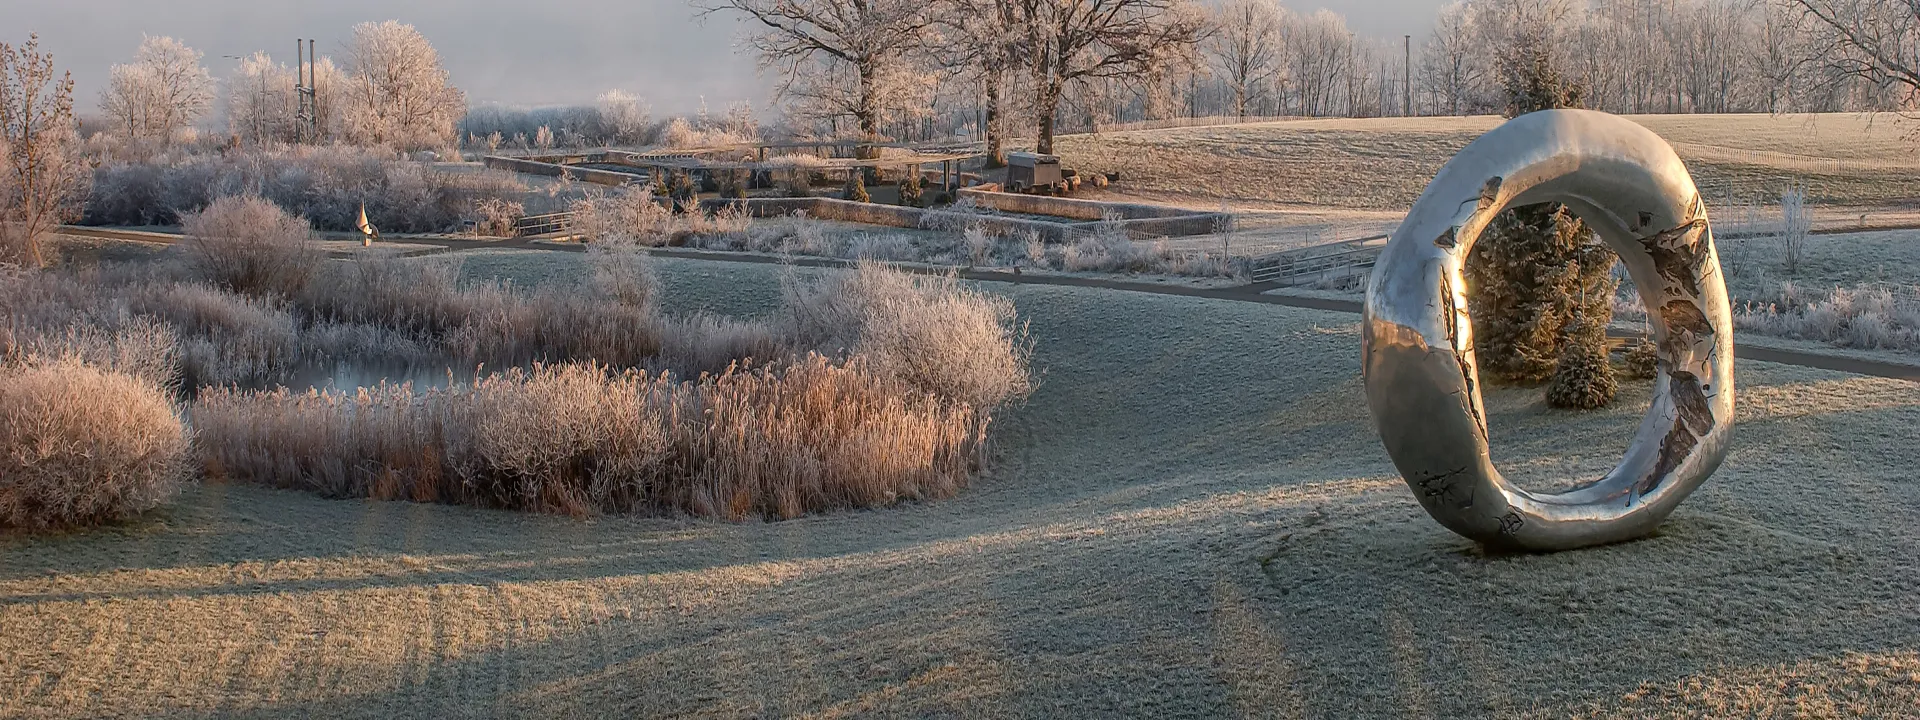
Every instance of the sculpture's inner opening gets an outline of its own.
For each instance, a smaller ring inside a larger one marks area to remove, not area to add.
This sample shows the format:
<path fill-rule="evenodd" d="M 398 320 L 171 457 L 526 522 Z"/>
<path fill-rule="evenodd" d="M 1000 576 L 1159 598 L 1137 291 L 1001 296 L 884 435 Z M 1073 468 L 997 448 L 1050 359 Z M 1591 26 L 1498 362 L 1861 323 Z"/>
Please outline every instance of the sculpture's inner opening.
<path fill-rule="evenodd" d="M 1653 381 L 1621 379 L 1615 401 L 1604 409 L 1589 411 L 1564 410 L 1547 406 L 1542 386 L 1490 383 L 1482 388 L 1489 423 L 1490 453 L 1494 465 L 1511 486 L 1537 494 L 1557 494 L 1601 479 L 1619 463 L 1651 402 Z M 1566 438 L 1580 438 L 1578 445 L 1568 446 Z"/>
<path fill-rule="evenodd" d="M 1622 339 L 1605 340 L 1604 356 L 1613 382 L 1613 399 L 1597 409 L 1556 408 L 1548 399 L 1556 384 L 1589 389 L 1595 384 L 1594 368 L 1572 380 L 1556 376 L 1570 344 L 1583 342 L 1592 348 L 1612 320 L 1634 323 L 1645 317 L 1637 292 L 1617 254 L 1575 220 L 1570 210 L 1558 218 L 1553 205 L 1534 205 L 1501 214 L 1476 240 L 1466 271 L 1469 313 L 1477 343 L 1478 381 L 1487 416 L 1490 452 L 1495 467 L 1512 486 L 1537 494 L 1555 494 L 1600 480 L 1619 463 L 1652 402 L 1652 378 L 1636 377 Z M 1480 283 L 1497 283 L 1520 291 L 1496 295 L 1476 292 Z M 1562 444 L 1567 436 L 1583 438 L 1576 451 L 1568 452 Z M 1539 321 L 1559 329 L 1534 335 Z M 1511 349 L 1525 344 L 1526 353 Z"/>

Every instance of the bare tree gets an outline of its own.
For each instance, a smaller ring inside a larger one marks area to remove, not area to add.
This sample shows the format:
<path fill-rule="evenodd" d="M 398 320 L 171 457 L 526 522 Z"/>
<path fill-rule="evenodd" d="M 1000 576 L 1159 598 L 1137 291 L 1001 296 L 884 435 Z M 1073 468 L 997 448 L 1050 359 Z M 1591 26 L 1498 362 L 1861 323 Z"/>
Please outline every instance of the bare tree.
<path fill-rule="evenodd" d="M 1296 17 L 1285 26 L 1288 75 L 1295 91 L 1296 107 L 1301 114 L 1315 116 L 1332 115 L 1339 83 L 1346 74 L 1353 55 L 1353 34 L 1347 30 L 1344 18 L 1323 8 L 1310 16 Z"/>
<path fill-rule="evenodd" d="M 189 127 L 207 111 L 214 96 L 214 85 L 209 73 L 200 63 L 203 54 L 170 37 L 146 37 L 137 50 L 133 63 L 112 66 L 108 86 L 101 97 L 101 108 L 128 140 L 137 143 L 169 144 L 180 130 Z"/>
<path fill-rule="evenodd" d="M 899 98 L 921 84 L 907 65 L 907 56 L 921 47 L 926 32 L 935 20 L 932 4 L 923 0 L 717 0 L 695 0 L 703 16 L 718 12 L 737 12 L 762 26 L 748 41 L 759 53 L 762 66 L 776 68 L 781 74 L 780 94 L 803 99 L 816 112 L 823 110 L 852 116 L 864 140 L 877 139 L 887 105 L 900 106 Z"/>
<path fill-rule="evenodd" d="M 1246 116 L 1248 104 L 1279 78 L 1283 69 L 1282 28 L 1288 13 L 1273 0 L 1231 0 L 1213 11 L 1215 30 L 1204 47 L 1212 65 L 1233 94 L 1234 114 L 1242 119 Z"/>
<path fill-rule="evenodd" d="M 624 91 L 615 89 L 601 94 L 596 101 L 605 139 L 608 143 L 616 145 L 639 144 L 645 141 L 651 122 L 650 112 L 645 103 L 635 96 Z"/>
<path fill-rule="evenodd" d="M 51 54 L 40 53 L 36 34 L 22 48 L 0 43 L 0 160 L 5 163 L 0 169 L 0 259 L 16 258 L 34 267 L 45 264 L 40 241 L 60 224 L 73 218 L 90 179 L 87 165 L 80 151 L 72 107 L 72 80 L 70 74 L 56 75 Z"/>
<path fill-rule="evenodd" d="M 782 83 L 779 93 L 790 101 L 786 110 L 792 115 L 824 121 L 837 135 L 843 119 L 853 118 L 856 134 L 861 142 L 858 150 L 863 157 L 874 151 L 868 144 L 887 138 L 889 128 L 898 129 L 902 124 L 922 118 L 929 112 L 938 78 L 923 65 L 902 60 L 884 63 L 863 77 L 858 66 L 831 55 L 819 55 L 797 64 L 791 77 Z"/>
<path fill-rule="evenodd" d="M 1807 60 L 1808 54 L 1803 46 L 1806 38 L 1810 35 L 1802 26 L 1802 17 L 1792 6 L 1779 2 L 1767 2 L 1762 7 L 1762 16 L 1758 25 L 1757 48 L 1753 56 L 1757 80 L 1764 89 L 1764 110 L 1768 112 L 1784 112 L 1794 107 L 1795 94 L 1795 82 Z"/>
<path fill-rule="evenodd" d="M 404 149 L 444 147 L 455 141 L 454 125 L 467 109 L 464 94 L 451 85 L 432 44 L 412 26 L 393 21 L 358 24 L 348 45 L 348 98 L 341 112 L 345 133 L 351 142 L 370 145 L 390 145 Z"/>
<path fill-rule="evenodd" d="M 346 108 L 351 106 L 352 99 L 347 95 L 352 89 L 351 84 L 343 72 L 330 57 L 322 57 L 310 67 L 313 77 L 308 80 L 314 89 L 312 110 L 318 137 L 314 138 L 315 142 L 331 141 L 344 136 Z"/>
<path fill-rule="evenodd" d="M 1677 74 L 1686 109 L 1692 112 L 1725 113 L 1738 107 L 1743 62 L 1753 50 L 1748 44 L 1740 8 L 1724 0 L 1706 0 L 1695 2 L 1675 13 L 1672 19 L 1673 29 L 1682 41 L 1675 44 Z"/>
<path fill-rule="evenodd" d="M 1807 17 L 1811 38 L 1807 50 L 1810 58 L 1844 75 L 1866 81 L 1876 87 L 1897 89 L 1902 107 L 1911 107 L 1920 96 L 1920 0 L 1787 0 Z"/>
<path fill-rule="evenodd" d="M 1420 61 L 1419 78 L 1431 100 L 1434 112 L 1455 115 L 1477 111 L 1482 105 L 1481 98 L 1485 97 L 1489 63 L 1485 52 L 1486 46 L 1477 41 L 1471 6 L 1460 1 L 1444 6 L 1438 13 L 1431 35 L 1423 47 Z"/>
<path fill-rule="evenodd" d="M 1015 0 L 953 0 L 943 5 L 944 11 L 937 14 L 934 29 L 940 41 L 935 57 L 941 59 L 962 78 L 979 86 L 983 99 L 983 123 L 987 141 L 987 161 L 989 168 L 1005 165 L 1005 147 L 1010 86 L 1025 36 L 1024 19 Z"/>
<path fill-rule="evenodd" d="M 1095 78 L 1127 77 L 1142 74 L 1149 68 L 1191 55 L 1207 27 L 1202 13 L 1184 0 L 1016 0 L 1027 35 L 1025 49 L 1029 54 L 1036 95 L 1034 107 L 1038 125 L 1037 150 L 1051 154 L 1061 98 L 1067 85 Z"/>
<path fill-rule="evenodd" d="M 293 87 L 296 83 L 294 72 L 284 65 L 275 62 L 265 53 L 258 52 L 242 60 L 228 83 L 227 108 L 229 132 L 258 145 L 270 142 L 284 142 L 294 139 L 296 103 Z"/>

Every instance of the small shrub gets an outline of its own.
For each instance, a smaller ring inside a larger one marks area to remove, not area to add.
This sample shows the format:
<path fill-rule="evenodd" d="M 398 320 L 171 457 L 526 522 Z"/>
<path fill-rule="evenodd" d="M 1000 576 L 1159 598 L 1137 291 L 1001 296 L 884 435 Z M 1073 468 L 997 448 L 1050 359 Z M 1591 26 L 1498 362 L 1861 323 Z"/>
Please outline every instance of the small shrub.
<path fill-rule="evenodd" d="M 783 195 L 787 197 L 798 198 L 812 197 L 814 194 L 811 188 L 809 174 L 806 170 L 801 169 L 786 170 L 786 178 L 782 185 Z"/>
<path fill-rule="evenodd" d="M 1634 379 L 1651 379 L 1657 376 L 1657 352 L 1655 344 L 1647 340 L 1636 340 L 1627 346 L 1623 359 L 1627 377 Z"/>
<path fill-rule="evenodd" d="M 726 199 L 743 199 L 747 197 L 747 171 L 738 169 L 718 171 L 716 179 L 720 197 Z"/>
<path fill-rule="evenodd" d="M 1789 274 L 1796 274 L 1804 257 L 1804 249 L 1811 230 L 1811 215 L 1806 205 L 1806 189 L 1795 184 L 1782 193 L 1780 208 L 1782 217 L 1780 239 L 1784 270 Z"/>
<path fill-rule="evenodd" d="M 172 496 L 189 477 L 190 435 L 160 386 L 130 375 L 99 369 L 77 361 L 65 360 L 22 367 L 0 368 L 0 528 L 39 530 L 123 520 L 150 509 Z"/>
<path fill-rule="evenodd" d="M 590 287 L 596 295 L 626 305 L 643 308 L 653 308 L 658 290 L 659 281 L 650 257 L 628 238 L 613 238 L 590 244 L 587 251 L 588 263 L 592 269 Z"/>
<path fill-rule="evenodd" d="M 522 203 L 501 198 L 485 198 L 476 205 L 476 211 L 479 217 L 475 225 L 475 233 L 483 237 L 509 238 L 516 236 L 516 224 L 525 214 L 525 209 Z"/>
<path fill-rule="evenodd" d="M 922 201 L 922 182 L 919 174 L 915 172 L 910 172 L 899 182 L 900 205 L 919 207 Z"/>
<path fill-rule="evenodd" d="M 792 232 L 787 237 L 783 238 L 776 250 L 783 254 L 831 255 L 835 245 L 827 235 L 821 221 L 811 218 L 803 211 L 795 211 L 791 217 Z"/>
<path fill-rule="evenodd" d="M 684 171 L 675 171 L 668 175 L 668 190 L 666 197 L 670 200 L 674 212 L 679 213 L 698 212 L 698 190 L 688 173 Z"/>
<path fill-rule="evenodd" d="M 254 196 L 233 196 L 218 199 L 201 212 L 183 217 L 185 244 L 196 270 L 208 280 L 242 293 L 291 295 L 300 291 L 326 259 L 305 220 L 288 214 L 272 203 Z"/>
<path fill-rule="evenodd" d="M 1113 272 L 1136 273 L 1157 271 L 1167 256 L 1154 252 L 1158 248 L 1133 242 L 1122 233 L 1097 232 L 1069 243 L 1062 254 L 1061 268 L 1070 271 Z"/>
<path fill-rule="evenodd" d="M 1549 406 L 1572 409 L 1593 409 L 1607 406 L 1615 397 L 1617 386 L 1605 351 L 1604 334 L 1597 339 L 1584 338 L 1567 344 L 1558 361 L 1554 372 L 1549 381 L 1546 397 Z"/>
<path fill-rule="evenodd" d="M 627 237 L 646 245 L 655 246 L 668 244 L 675 226 L 671 211 L 655 200 L 658 196 L 650 189 L 632 189 L 622 188 L 609 193 L 593 192 L 573 203 L 569 208 L 574 217 L 572 229 L 593 241 L 617 237 Z"/>
<path fill-rule="evenodd" d="M 862 172 L 849 173 L 849 177 L 843 189 L 842 194 L 843 199 L 855 202 L 867 203 L 871 201 Z"/>
<path fill-rule="evenodd" d="M 1053 258 L 1047 245 L 1038 234 L 1030 232 L 1025 238 L 1024 247 L 1026 261 L 1037 267 L 1051 267 Z"/>

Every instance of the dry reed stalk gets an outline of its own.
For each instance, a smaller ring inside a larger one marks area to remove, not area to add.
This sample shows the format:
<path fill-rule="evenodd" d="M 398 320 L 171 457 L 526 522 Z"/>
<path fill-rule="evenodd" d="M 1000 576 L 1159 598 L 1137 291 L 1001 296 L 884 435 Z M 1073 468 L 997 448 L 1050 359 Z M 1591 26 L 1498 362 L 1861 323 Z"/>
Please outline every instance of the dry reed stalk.
<path fill-rule="evenodd" d="M 385 385 L 356 393 L 208 391 L 197 400 L 191 416 L 203 439 L 200 462 L 210 476 L 312 490 L 333 497 L 409 499 L 572 514 L 667 511 L 738 520 L 755 515 L 782 519 L 826 509 L 882 505 L 906 498 L 944 497 L 962 487 L 977 462 L 987 418 L 971 409 L 912 392 L 856 363 L 840 364 L 812 355 L 781 367 L 735 369 L 694 382 L 679 382 L 660 374 L 613 372 L 595 365 L 543 366 L 491 376 L 469 385 L 417 392 L 408 386 Z"/>

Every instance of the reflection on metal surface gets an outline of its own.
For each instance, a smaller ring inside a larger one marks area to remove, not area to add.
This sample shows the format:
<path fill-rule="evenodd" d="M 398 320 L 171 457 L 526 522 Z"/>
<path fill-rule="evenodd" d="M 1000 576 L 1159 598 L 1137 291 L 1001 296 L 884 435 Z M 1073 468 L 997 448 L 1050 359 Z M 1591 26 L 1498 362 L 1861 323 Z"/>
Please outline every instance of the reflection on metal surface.
<path fill-rule="evenodd" d="M 1368 288 L 1363 333 L 1365 389 L 1378 431 L 1397 468 L 1430 514 L 1449 529 L 1489 546 L 1529 550 L 1560 550 L 1630 539 L 1647 534 L 1720 465 L 1728 446 L 1734 410 L 1730 309 L 1706 213 L 1692 179 L 1669 145 L 1650 131 L 1623 118 L 1586 110 L 1553 110 L 1521 115 L 1474 141 L 1443 167 L 1393 235 L 1376 266 Z M 1652 403 L 1622 461 L 1604 477 L 1561 494 L 1536 494 L 1508 485 L 1491 462 L 1461 268 L 1477 237 L 1495 215 L 1510 206 L 1559 201 L 1576 213 L 1622 258 L 1646 304 L 1659 358 Z"/>

